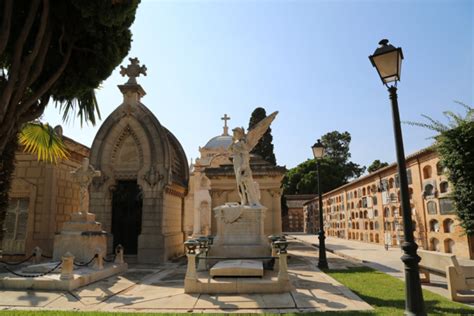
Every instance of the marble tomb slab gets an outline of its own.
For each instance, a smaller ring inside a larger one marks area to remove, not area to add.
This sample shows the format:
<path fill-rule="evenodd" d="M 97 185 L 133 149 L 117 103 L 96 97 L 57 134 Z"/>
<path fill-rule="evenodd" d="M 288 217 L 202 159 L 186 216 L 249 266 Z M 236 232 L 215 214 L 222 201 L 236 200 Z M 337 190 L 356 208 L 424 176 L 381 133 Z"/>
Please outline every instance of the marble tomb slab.
<path fill-rule="evenodd" d="M 224 260 L 226 261 L 221 261 L 216 264 L 210 269 L 210 273 L 211 277 L 218 276 L 243 276 L 241 277 L 257 276 L 262 277 L 264 273 L 262 261 L 250 260 Z"/>

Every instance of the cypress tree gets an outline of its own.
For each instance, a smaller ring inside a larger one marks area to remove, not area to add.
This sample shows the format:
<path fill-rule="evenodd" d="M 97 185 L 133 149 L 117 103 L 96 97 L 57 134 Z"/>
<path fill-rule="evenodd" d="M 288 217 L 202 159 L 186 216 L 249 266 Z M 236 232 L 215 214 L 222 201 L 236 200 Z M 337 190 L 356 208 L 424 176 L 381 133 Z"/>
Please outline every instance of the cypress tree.
<path fill-rule="evenodd" d="M 261 156 L 263 159 L 273 165 L 276 165 L 276 158 L 274 152 L 274 147 L 272 143 L 273 138 L 271 134 L 271 129 L 270 126 L 258 143 L 254 148 L 251 153 Z M 249 123 L 249 130 L 259 122 L 266 117 L 266 113 L 265 109 L 261 107 L 257 107 L 252 113 Z"/>

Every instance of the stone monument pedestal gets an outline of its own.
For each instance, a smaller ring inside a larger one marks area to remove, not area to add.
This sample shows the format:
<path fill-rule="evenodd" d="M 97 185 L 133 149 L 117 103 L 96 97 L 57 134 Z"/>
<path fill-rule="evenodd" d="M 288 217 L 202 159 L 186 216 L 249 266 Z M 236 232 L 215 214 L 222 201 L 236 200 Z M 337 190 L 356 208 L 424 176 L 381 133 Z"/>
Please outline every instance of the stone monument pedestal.
<path fill-rule="evenodd" d="M 253 257 L 270 256 L 271 250 L 264 232 L 264 219 L 266 208 L 262 206 L 257 206 L 241 205 L 237 203 L 228 203 L 214 208 L 215 216 L 217 220 L 217 232 L 212 246 L 210 249 L 210 256 L 229 257 L 241 258 L 248 257 Z"/>
<path fill-rule="evenodd" d="M 87 262 L 96 254 L 98 247 L 101 251 L 103 257 L 105 257 L 107 248 L 106 238 L 107 233 L 102 230 L 101 223 L 95 221 L 95 214 L 89 213 L 74 213 L 71 217 L 71 221 L 64 223 L 62 231 L 54 237 L 53 261 L 61 260 L 62 256 L 68 252 L 72 253 L 77 261 L 83 262 Z"/>

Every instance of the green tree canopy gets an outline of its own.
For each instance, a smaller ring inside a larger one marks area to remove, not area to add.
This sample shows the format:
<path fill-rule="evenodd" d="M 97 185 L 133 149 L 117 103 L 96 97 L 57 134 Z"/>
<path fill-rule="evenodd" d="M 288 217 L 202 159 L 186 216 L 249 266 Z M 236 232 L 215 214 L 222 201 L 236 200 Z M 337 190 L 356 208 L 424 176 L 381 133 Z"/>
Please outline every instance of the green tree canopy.
<path fill-rule="evenodd" d="M 94 91 L 112 72 L 128 53 L 131 41 L 130 27 L 134 20 L 139 0 L 63 0 L 59 1 L 41 0 L 3 0 L 0 4 L 0 228 L 3 224 L 14 165 L 15 150 L 17 146 L 17 136 L 24 124 L 35 120 L 43 113 L 46 106 L 52 100 L 63 110 L 65 120 L 72 113 L 76 112 L 81 121 L 88 121 L 95 125 L 96 116 L 100 116 Z M 3 236 L 2 229 L 0 230 L 0 242 Z"/>
<path fill-rule="evenodd" d="M 419 126 L 433 130 L 438 133 L 435 137 L 436 141 L 435 146 L 439 154 L 442 165 L 447 168 L 448 172 L 447 176 L 453 187 L 450 197 L 453 199 L 456 213 L 460 221 L 463 228 L 468 235 L 474 235 L 474 108 L 459 102 L 457 102 L 465 108 L 466 112 L 465 116 L 449 111 L 443 113 L 449 119 L 447 124 L 423 115 L 428 121 L 428 123 L 407 122 L 408 124 Z"/>
<path fill-rule="evenodd" d="M 74 109 L 82 119 L 95 123 L 98 112 L 94 91 L 123 59 L 130 49 L 131 33 L 129 29 L 134 19 L 139 0 L 64 0 L 60 1 L 40 0 L 3 0 L 0 6 L 0 69 L 0 156 L 9 140 L 16 136 L 23 123 L 37 119 L 43 112 L 46 105 L 52 100 L 65 109 L 65 117 Z"/>
<path fill-rule="evenodd" d="M 271 129 L 270 126 L 258 143 L 254 148 L 251 153 L 256 154 L 262 157 L 266 161 L 272 164 L 272 165 L 276 165 L 276 158 L 274 152 L 274 146 L 272 143 L 273 137 L 271 134 Z M 261 107 L 257 107 L 252 113 L 249 123 L 249 130 L 259 122 L 266 117 L 266 113 L 265 109 Z"/>
<path fill-rule="evenodd" d="M 387 162 L 381 162 L 381 161 L 377 159 L 372 162 L 372 163 L 367 169 L 368 172 L 371 173 L 375 171 L 380 169 L 389 165 Z"/>
<path fill-rule="evenodd" d="M 347 132 L 341 133 L 337 131 L 333 131 L 322 136 L 321 141 L 325 147 L 326 151 L 325 157 L 321 159 L 320 165 L 321 183 L 321 188 L 322 192 L 327 192 L 347 183 L 352 178 L 358 177 L 365 171 L 365 167 L 361 167 L 349 160 L 351 156 L 349 150 L 351 135 Z M 286 174 L 283 180 L 283 184 L 284 194 L 313 194 L 317 193 L 317 172 L 315 159 L 308 159 L 308 160 L 289 170 Z"/>

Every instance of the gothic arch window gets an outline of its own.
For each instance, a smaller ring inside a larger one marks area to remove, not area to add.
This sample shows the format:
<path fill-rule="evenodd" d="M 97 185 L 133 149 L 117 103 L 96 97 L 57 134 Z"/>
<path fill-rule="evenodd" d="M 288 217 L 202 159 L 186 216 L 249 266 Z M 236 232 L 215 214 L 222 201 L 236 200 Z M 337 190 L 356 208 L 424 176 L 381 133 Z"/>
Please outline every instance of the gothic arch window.
<path fill-rule="evenodd" d="M 366 194 L 366 190 L 365 186 L 362 190 L 362 195 L 365 196 Z"/>
<path fill-rule="evenodd" d="M 439 223 L 436 219 L 431 219 L 433 220 L 430 220 L 429 224 L 430 230 L 430 232 L 439 232 L 440 228 L 439 227 Z"/>
<path fill-rule="evenodd" d="M 387 206 L 384 210 L 384 217 L 390 217 L 390 210 Z"/>
<path fill-rule="evenodd" d="M 454 231 L 455 226 L 454 225 L 454 221 L 452 219 L 448 218 L 443 221 L 443 231 L 446 233 L 453 233 Z"/>
<path fill-rule="evenodd" d="M 424 195 L 426 196 L 430 196 L 434 195 L 434 188 L 432 184 L 426 184 L 424 188 Z"/>
<path fill-rule="evenodd" d="M 380 226 L 379 228 L 379 224 L 378 221 L 375 221 L 374 225 L 374 229 L 377 230 L 379 230 Z"/>
<path fill-rule="evenodd" d="M 439 240 L 436 238 L 431 238 L 430 240 L 430 244 L 429 248 L 431 251 L 435 251 L 439 252 L 440 250 L 439 244 Z"/>
<path fill-rule="evenodd" d="M 423 168 L 423 179 L 428 179 L 432 177 L 432 170 L 431 166 L 428 165 Z"/>
<path fill-rule="evenodd" d="M 130 125 L 127 125 L 122 131 L 120 135 L 117 139 L 113 148 L 112 153 L 111 161 L 115 164 L 119 166 L 124 169 L 129 169 L 137 172 L 143 162 L 143 151 L 142 146 L 140 140 Z"/>
<path fill-rule="evenodd" d="M 437 175 L 442 175 L 444 172 L 444 168 L 441 162 L 441 161 L 436 164 Z"/>
<path fill-rule="evenodd" d="M 451 239 L 449 238 L 444 241 L 444 249 L 446 253 L 452 253 L 454 252 L 455 242 Z"/>
<path fill-rule="evenodd" d="M 378 217 L 378 211 L 376 208 L 374 211 L 374 216 L 375 218 Z"/>
<path fill-rule="evenodd" d="M 449 185 L 447 181 L 444 181 L 440 183 L 440 193 L 447 193 L 449 189 Z"/>

